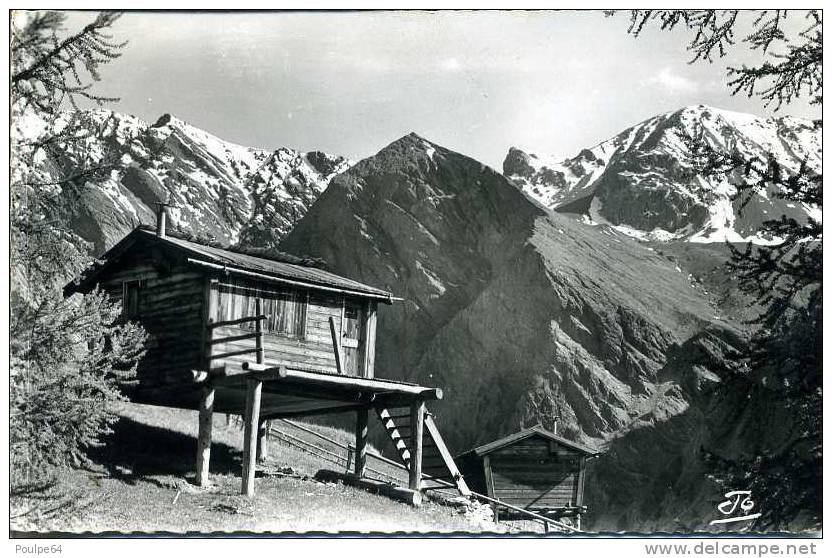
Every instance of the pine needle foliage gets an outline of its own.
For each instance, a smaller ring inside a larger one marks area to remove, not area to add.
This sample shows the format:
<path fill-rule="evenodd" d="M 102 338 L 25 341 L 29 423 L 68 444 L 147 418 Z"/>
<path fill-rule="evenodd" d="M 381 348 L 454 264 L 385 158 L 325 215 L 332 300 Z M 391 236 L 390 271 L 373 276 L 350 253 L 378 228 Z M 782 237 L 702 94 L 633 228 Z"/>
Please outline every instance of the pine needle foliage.
<path fill-rule="evenodd" d="M 731 255 L 727 268 L 738 280 L 741 289 L 754 298 L 762 310 L 751 322 L 755 330 L 746 356 L 750 371 L 745 378 L 733 378 L 724 389 L 736 389 L 742 383 L 751 395 L 760 387 L 776 390 L 792 420 L 790 441 L 783 447 L 761 449 L 758 453 L 731 459 L 704 452 L 716 480 L 728 490 L 751 489 L 762 515 L 753 526 L 758 529 L 786 529 L 792 526 L 821 528 L 822 515 L 822 223 L 810 216 L 804 221 L 782 216 L 763 222 L 761 232 L 780 241 L 770 246 L 729 244 Z M 807 23 L 797 36 L 787 36 L 782 23 L 793 13 L 786 10 L 631 10 L 628 32 L 637 37 L 651 26 L 666 31 L 683 29 L 692 36 L 686 48 L 693 54 L 690 63 L 715 61 L 741 45 L 760 54 L 761 63 L 752 66 L 728 67 L 728 85 L 733 95 L 742 94 L 762 100 L 764 105 L 776 111 L 806 96 L 811 104 L 822 103 L 822 11 L 816 10 L 801 11 Z M 692 159 L 699 162 L 697 172 L 716 177 L 734 174 L 744 178 L 734 197 L 741 213 L 755 194 L 763 192 L 792 204 L 822 210 L 822 174 L 809 168 L 805 160 L 798 169 L 784 169 L 771 153 L 762 158 L 752 158 L 736 150 L 727 153 L 714 150 L 704 135 L 685 139 Z M 750 32 L 738 38 L 737 25 L 741 17 L 750 17 Z M 813 124 L 822 130 L 821 119 Z"/>
<path fill-rule="evenodd" d="M 14 12 L 11 24 L 11 94 L 12 124 L 10 200 L 11 274 L 10 315 L 10 436 L 11 485 L 16 494 L 41 485 L 58 467 L 88 465 L 85 450 L 98 444 L 116 417 L 112 404 L 124 398 L 121 389 L 133 381 L 146 336 L 141 326 L 123 320 L 120 306 L 99 291 L 64 299 L 61 288 L 89 261 L 89 245 L 60 222 L 57 209 L 67 189 L 82 187 L 87 179 L 108 169 L 80 165 L 64 168 L 48 167 L 46 153 L 70 142 L 85 142 L 96 130 L 84 130 L 75 102 L 81 98 L 100 104 L 114 99 L 96 94 L 91 87 L 101 79 L 101 68 L 119 56 L 125 44 L 114 42 L 108 31 L 119 15 L 103 12 L 77 33 L 67 33 L 63 26 L 67 16 L 59 12 Z"/>

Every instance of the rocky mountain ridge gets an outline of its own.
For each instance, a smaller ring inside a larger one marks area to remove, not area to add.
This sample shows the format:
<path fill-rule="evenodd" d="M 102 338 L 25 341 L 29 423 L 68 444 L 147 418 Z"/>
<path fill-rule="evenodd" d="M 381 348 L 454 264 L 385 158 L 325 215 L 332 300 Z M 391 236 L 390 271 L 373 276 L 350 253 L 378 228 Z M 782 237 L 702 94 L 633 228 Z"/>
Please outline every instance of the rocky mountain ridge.
<path fill-rule="evenodd" d="M 677 240 L 701 243 L 750 241 L 762 244 L 780 241 L 760 232 L 760 224 L 765 220 L 785 215 L 800 220 L 821 219 L 820 210 L 814 207 L 797 207 L 778 198 L 773 185 L 767 191 L 753 194 L 747 206 L 731 198 L 746 178 L 740 170 L 722 179 L 701 172 L 701 161 L 692 155 L 685 141 L 700 137 L 718 153 L 740 152 L 744 158 L 765 161 L 772 155 L 786 173 L 796 173 L 804 161 L 809 172 L 821 173 L 821 129 L 810 121 L 792 117 L 766 118 L 697 105 L 653 117 L 571 158 L 548 157 L 511 148 L 503 164 L 503 173 L 536 201 L 557 211 L 576 215 L 589 224 L 605 224 L 636 238 L 662 241 Z"/>
<path fill-rule="evenodd" d="M 167 113 L 151 125 L 135 117 L 106 110 L 90 110 L 76 113 L 80 140 L 59 143 L 43 153 L 28 171 L 44 184 L 70 175 L 78 169 L 97 169 L 63 189 L 62 217 L 84 238 L 94 245 L 96 253 L 101 253 L 137 225 L 155 223 L 155 202 L 171 202 L 170 214 L 173 225 L 183 232 L 230 244 L 272 248 L 307 211 L 334 176 L 350 167 L 352 162 L 345 158 L 316 151 L 304 153 L 285 147 L 273 150 L 244 147 L 220 139 Z M 16 133 L 24 138 L 37 133 L 37 123 L 18 122 Z"/>

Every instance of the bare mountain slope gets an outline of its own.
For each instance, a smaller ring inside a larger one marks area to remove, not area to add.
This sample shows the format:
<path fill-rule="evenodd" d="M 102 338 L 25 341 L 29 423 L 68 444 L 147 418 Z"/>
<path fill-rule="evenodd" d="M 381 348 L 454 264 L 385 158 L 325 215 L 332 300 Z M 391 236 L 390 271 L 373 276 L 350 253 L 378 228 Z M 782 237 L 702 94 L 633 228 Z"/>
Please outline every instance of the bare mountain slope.
<path fill-rule="evenodd" d="M 406 299 L 380 315 L 377 366 L 380 375 L 443 385 L 448 396 L 436 409 L 456 450 L 540 421 L 578 439 L 598 442 L 657 413 L 663 416 L 682 410 L 687 403 L 667 387 L 660 388 L 656 376 L 666 360 L 666 352 L 712 321 L 715 313 L 705 298 L 672 263 L 647 247 L 603 228 L 592 228 L 546 211 L 520 193 L 502 176 L 478 162 L 410 134 L 337 178 L 281 245 L 281 249 L 324 258 L 333 270 L 389 289 Z"/>

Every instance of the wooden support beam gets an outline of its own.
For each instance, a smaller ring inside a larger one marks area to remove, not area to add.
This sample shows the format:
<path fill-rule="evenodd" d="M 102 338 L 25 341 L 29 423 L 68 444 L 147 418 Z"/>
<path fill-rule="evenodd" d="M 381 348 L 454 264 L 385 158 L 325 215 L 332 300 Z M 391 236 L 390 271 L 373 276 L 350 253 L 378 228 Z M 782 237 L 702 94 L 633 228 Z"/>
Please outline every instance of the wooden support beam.
<path fill-rule="evenodd" d="M 343 357 L 338 330 L 336 326 L 334 317 L 330 315 L 329 322 L 331 335 L 335 357 L 337 371 L 339 375 L 344 373 L 343 370 Z"/>
<path fill-rule="evenodd" d="M 423 400 L 411 405 L 411 417 L 410 421 L 411 425 L 410 461 L 409 478 L 409 489 L 419 491 L 421 488 L 423 441 L 425 404 Z"/>
<path fill-rule="evenodd" d="M 200 486 L 205 486 L 209 484 L 209 469 L 212 438 L 213 407 L 214 405 L 215 391 L 212 386 L 205 386 L 202 391 L 202 395 L 199 404 L 199 423 L 197 445 L 197 454 L 196 483 Z"/>
<path fill-rule="evenodd" d="M 351 445 L 348 448 L 348 455 L 347 459 L 346 470 L 345 472 L 349 473 L 352 466 L 354 449 Z"/>
<path fill-rule="evenodd" d="M 262 387 L 262 382 L 256 379 L 248 380 L 248 384 L 244 422 L 244 449 L 241 494 L 252 498 L 254 494 L 254 482 L 256 466 L 256 451 Z"/>
<path fill-rule="evenodd" d="M 495 498 L 494 482 L 490 462 L 490 456 L 487 455 L 483 457 L 483 464 L 487 496 Z M 491 501 L 491 506 L 493 510 L 495 523 L 499 522 L 499 508 L 496 501 Z"/>
<path fill-rule="evenodd" d="M 265 364 L 264 343 L 264 325 L 265 317 L 262 312 L 262 300 L 258 296 L 255 300 L 255 313 L 256 317 L 255 326 L 255 346 L 256 362 L 259 364 Z M 256 455 L 255 460 L 260 461 L 264 460 L 267 456 L 266 438 L 267 438 L 268 421 L 258 418 L 257 427 Z"/>
<path fill-rule="evenodd" d="M 331 414 L 337 414 L 351 412 L 365 406 L 363 403 L 359 405 L 359 404 L 318 408 L 299 411 L 282 411 L 270 413 L 262 416 L 270 420 L 281 418 L 297 418 L 311 416 L 317 416 Z"/>
<path fill-rule="evenodd" d="M 429 439 L 433 442 L 433 447 L 439 455 L 437 457 L 450 474 L 451 478 L 453 478 L 461 495 L 465 496 L 469 496 L 471 492 L 455 463 L 452 456 L 447 448 L 431 415 L 426 412 L 425 422 L 425 426 L 429 435 Z"/>
<path fill-rule="evenodd" d="M 374 493 L 381 494 L 399 501 L 404 502 L 413 506 L 420 506 L 423 500 L 423 496 L 421 492 L 401 487 L 380 481 L 366 478 L 359 478 L 352 474 L 348 473 L 342 473 L 325 469 L 321 469 L 315 475 L 315 479 L 325 482 L 341 482 L 346 485 L 355 486 Z"/>
<path fill-rule="evenodd" d="M 575 488 L 575 495 L 574 502 L 575 506 L 579 507 L 583 506 L 583 498 L 585 479 L 585 472 L 587 459 L 583 456 L 579 462 L 579 473 Z"/>
<path fill-rule="evenodd" d="M 281 367 L 273 367 L 251 362 L 244 362 L 241 367 L 245 372 L 238 375 L 246 377 L 255 377 L 261 380 L 279 380 L 300 385 L 313 385 L 337 387 L 362 390 L 368 393 L 379 392 L 386 396 L 398 394 L 409 396 L 415 396 L 422 400 L 442 399 L 443 395 L 441 388 L 430 388 L 422 386 L 389 380 L 360 378 L 351 376 L 341 376 L 315 371 L 307 371 L 296 368 Z"/>
<path fill-rule="evenodd" d="M 203 354 L 202 368 L 206 371 L 210 371 L 210 366 L 213 335 L 213 329 L 211 325 L 213 321 L 213 310 L 216 305 L 216 297 L 214 287 L 214 280 L 206 277 L 204 282 L 203 293 L 203 299 L 201 313 L 203 327 L 202 336 L 202 356 Z"/>
<path fill-rule="evenodd" d="M 257 318 L 255 322 L 255 343 L 256 361 L 259 365 L 265 363 L 264 350 L 264 323 L 265 317 L 262 313 L 262 301 L 258 296 L 255 300 L 255 313 Z"/>
<path fill-rule="evenodd" d="M 355 476 L 359 478 L 364 477 L 366 471 L 367 449 L 368 423 L 368 416 L 369 412 L 367 408 L 363 408 L 356 411 L 356 420 L 355 463 L 354 472 Z"/>
<path fill-rule="evenodd" d="M 268 431 L 270 423 L 261 417 L 258 423 L 258 428 L 256 452 L 256 462 L 262 462 L 268 458 Z"/>

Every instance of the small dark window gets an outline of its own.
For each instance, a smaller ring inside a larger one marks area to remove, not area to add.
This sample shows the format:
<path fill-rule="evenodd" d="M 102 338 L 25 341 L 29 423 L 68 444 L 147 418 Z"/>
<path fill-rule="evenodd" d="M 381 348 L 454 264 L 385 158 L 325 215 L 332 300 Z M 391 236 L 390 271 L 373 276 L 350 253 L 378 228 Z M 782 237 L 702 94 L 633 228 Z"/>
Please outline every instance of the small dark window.
<path fill-rule="evenodd" d="M 359 315 L 359 309 L 355 306 L 347 305 L 345 308 L 345 319 L 357 320 Z"/>
<path fill-rule="evenodd" d="M 122 313 L 127 319 L 136 317 L 141 313 L 141 301 L 142 281 L 138 280 L 133 281 L 127 281 L 123 283 Z"/>

